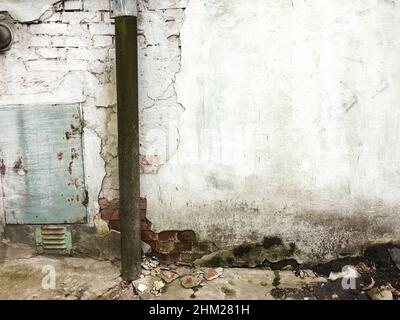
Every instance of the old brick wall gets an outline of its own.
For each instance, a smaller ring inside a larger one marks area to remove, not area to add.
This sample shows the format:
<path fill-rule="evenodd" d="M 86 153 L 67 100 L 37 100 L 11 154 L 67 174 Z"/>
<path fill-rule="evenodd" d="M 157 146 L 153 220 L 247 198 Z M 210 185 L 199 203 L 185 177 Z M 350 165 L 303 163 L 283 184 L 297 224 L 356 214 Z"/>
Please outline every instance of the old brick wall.
<path fill-rule="evenodd" d="M 166 261 L 192 261 L 205 255 L 215 251 L 218 249 L 211 241 L 200 241 L 194 231 L 190 230 L 168 230 L 157 233 L 152 230 L 152 224 L 147 217 L 147 201 L 145 198 L 141 198 L 140 202 L 141 230 L 142 240 L 151 246 L 153 254 Z M 119 220 L 119 202 L 117 198 L 109 202 L 106 198 L 99 199 L 101 216 L 104 220 L 108 221 L 110 228 L 119 231 L 120 227 Z"/>
<path fill-rule="evenodd" d="M 97 199 L 103 182 L 107 184 L 109 179 L 105 177 L 105 160 L 116 155 L 115 149 L 116 125 L 115 113 L 116 101 L 115 97 L 114 52 L 114 26 L 110 16 L 108 0 L 73 1 L 57 2 L 33 21 L 13 21 L 14 41 L 11 50 L 0 56 L 0 67 L 2 75 L 0 79 L 0 104 L 9 106 L 19 104 L 33 106 L 43 104 L 56 106 L 62 104 L 80 103 L 85 127 L 83 136 L 86 180 L 89 197 L 89 208 L 91 221 L 98 211 Z"/>
<path fill-rule="evenodd" d="M 356 254 L 368 243 L 398 241 L 399 230 L 398 197 L 400 152 L 397 147 L 399 67 L 399 5 L 388 1 L 344 0 L 321 1 L 227 0 L 139 0 L 139 83 L 141 196 L 147 200 L 142 229 L 143 238 L 160 254 L 194 254 L 213 251 L 214 246 L 204 241 L 210 240 L 220 247 L 238 246 L 244 242 L 259 243 L 266 237 L 277 237 L 286 243 L 295 243 L 300 259 L 331 259 L 341 254 Z M 81 103 L 84 122 L 83 136 L 85 171 L 91 225 L 101 225 L 101 229 L 117 228 L 118 188 L 114 38 L 108 0 L 62 0 L 35 18 L 14 20 L 15 43 L 11 50 L 0 56 L 0 105 Z M 0 232 L 4 220 L 0 206 Z M 17 6 L 28 1 L 18 1 Z"/>
<path fill-rule="evenodd" d="M 3 12 L 12 23 L 14 34 L 14 42 L 11 50 L 0 56 L 0 105 L 50 104 L 55 106 L 63 104 L 81 103 L 84 127 L 83 138 L 86 187 L 88 191 L 90 223 L 99 222 L 98 216 L 108 223 L 110 229 L 118 229 L 118 179 L 115 74 L 114 22 L 110 13 L 109 0 L 67 0 L 57 1 L 46 10 L 33 18 L 33 14 L 26 14 L 28 20 L 17 20 Z M 173 155 L 179 143 L 178 120 L 184 109 L 177 101 L 175 90 L 175 78 L 180 69 L 181 50 L 180 45 L 180 30 L 188 0 L 140 0 L 138 25 L 140 104 L 141 141 L 140 160 L 142 175 L 154 175 Z M 142 204 L 142 239 L 149 243 L 155 252 L 178 259 L 210 252 L 213 247 L 207 242 L 199 242 L 193 231 L 169 231 L 156 233 L 151 230 L 151 223 L 146 217 L 147 204 L 144 197 Z M 26 9 L 16 5 L 3 8 L 20 13 Z M 165 153 L 167 141 L 174 141 Z M 167 239 L 165 234 L 174 235 Z"/>

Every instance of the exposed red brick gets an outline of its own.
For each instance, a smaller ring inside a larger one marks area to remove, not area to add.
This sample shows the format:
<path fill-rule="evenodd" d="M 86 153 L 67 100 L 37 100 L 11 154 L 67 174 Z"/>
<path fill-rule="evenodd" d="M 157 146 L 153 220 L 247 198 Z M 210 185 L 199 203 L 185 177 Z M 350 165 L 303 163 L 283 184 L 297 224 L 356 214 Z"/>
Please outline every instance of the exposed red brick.
<path fill-rule="evenodd" d="M 175 241 L 177 238 L 177 232 L 175 231 L 163 231 L 159 233 L 158 237 L 160 241 Z"/>
<path fill-rule="evenodd" d="M 139 201 L 140 209 L 142 210 L 146 210 L 147 208 L 147 199 L 145 198 L 140 198 L 140 203 Z"/>
<path fill-rule="evenodd" d="M 141 166 L 159 166 L 160 164 L 160 156 L 156 155 L 139 155 L 139 161 Z"/>
<path fill-rule="evenodd" d="M 114 208 L 119 209 L 119 199 L 114 199 L 110 201 L 110 206 Z"/>
<path fill-rule="evenodd" d="M 180 261 L 187 262 L 192 262 L 197 259 L 202 258 L 200 257 L 204 256 L 204 253 L 196 252 L 197 251 L 192 251 L 190 252 L 181 252 L 179 257 Z"/>
<path fill-rule="evenodd" d="M 120 231 L 120 221 L 118 220 L 111 220 L 110 222 L 109 220 L 109 225 L 110 229 L 118 231 Z"/>
<path fill-rule="evenodd" d="M 118 209 L 112 208 L 106 208 L 102 210 L 101 211 L 101 216 L 103 220 L 109 220 L 107 221 L 114 220 L 118 220 L 119 218 L 118 213 Z"/>
<path fill-rule="evenodd" d="M 99 201 L 100 211 L 102 218 L 102 219 L 110 221 L 111 220 L 119 220 L 119 199 L 114 199 L 110 201 L 104 198 L 102 198 L 97 201 Z M 145 218 L 146 216 L 147 201 L 146 198 L 140 198 L 139 204 L 140 208 L 140 212 L 141 218 Z"/>
<path fill-rule="evenodd" d="M 223 269 L 221 268 L 215 268 L 217 269 L 211 268 L 205 268 L 203 269 L 204 273 L 204 278 L 209 281 L 211 281 L 223 275 Z"/>
<path fill-rule="evenodd" d="M 199 243 L 199 250 L 202 252 L 209 253 L 213 251 L 213 246 L 214 248 L 213 244 L 207 241 L 204 241 Z"/>
<path fill-rule="evenodd" d="M 157 255 L 159 259 L 165 263 L 174 263 L 178 261 L 181 261 L 181 255 L 179 252 L 171 251 L 173 252 L 165 253 L 161 253 L 157 252 Z"/>
<path fill-rule="evenodd" d="M 184 288 L 192 288 L 196 287 L 200 285 L 202 281 L 200 277 L 196 276 L 186 276 L 181 279 L 181 283 Z"/>
<path fill-rule="evenodd" d="M 141 234 L 142 240 L 149 244 L 152 249 L 153 254 L 157 255 L 161 260 L 170 262 L 183 261 L 192 261 L 206 254 L 213 252 L 215 247 L 211 242 L 207 241 L 197 242 L 195 232 L 191 230 L 177 231 L 163 231 L 158 234 L 151 230 L 152 224 L 146 217 L 147 203 L 147 198 L 140 198 L 140 208 Z M 115 230 L 120 230 L 119 213 L 119 200 L 118 198 L 111 200 L 101 198 L 99 200 L 100 212 L 103 219 L 109 221 L 109 227 Z"/>
<path fill-rule="evenodd" d="M 151 230 L 151 227 L 152 225 L 150 221 L 146 219 L 142 219 L 141 222 L 141 228 L 142 232 L 144 230 Z"/>
<path fill-rule="evenodd" d="M 162 253 L 169 253 L 173 251 L 174 249 L 174 243 L 173 241 L 167 242 L 162 242 L 158 241 L 156 244 L 156 251 Z"/>
<path fill-rule="evenodd" d="M 156 250 L 157 241 L 146 241 L 147 244 L 150 245 L 151 248 L 153 252 L 154 251 Z"/>
<path fill-rule="evenodd" d="M 143 241 L 154 241 L 158 240 L 158 236 L 155 232 L 148 230 L 144 230 L 142 231 L 141 232 L 141 237 Z"/>
<path fill-rule="evenodd" d="M 101 198 L 100 200 L 99 198 L 98 204 L 99 202 L 100 209 L 104 209 L 108 207 L 109 207 L 109 201 L 105 198 Z"/>
<path fill-rule="evenodd" d="M 175 251 L 180 252 L 191 251 L 193 250 L 193 246 L 192 242 L 189 242 L 186 241 L 182 242 L 176 242 L 174 245 Z"/>
<path fill-rule="evenodd" d="M 196 240 L 196 234 L 191 230 L 187 230 L 183 231 L 179 231 L 178 234 L 178 239 L 181 241 L 190 241 L 195 242 Z"/>

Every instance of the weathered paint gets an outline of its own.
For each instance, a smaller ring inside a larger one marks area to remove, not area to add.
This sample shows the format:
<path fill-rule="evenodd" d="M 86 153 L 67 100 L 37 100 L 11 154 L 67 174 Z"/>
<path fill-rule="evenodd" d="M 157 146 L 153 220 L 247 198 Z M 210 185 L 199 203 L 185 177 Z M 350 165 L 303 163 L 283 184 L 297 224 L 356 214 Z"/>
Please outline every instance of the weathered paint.
<path fill-rule="evenodd" d="M 86 197 L 82 156 L 81 124 L 80 109 L 79 105 L 66 105 L 64 106 L 20 106 L 0 107 L 0 156 L 2 165 L 1 176 L 2 197 L 7 224 L 45 224 L 68 223 L 81 223 L 86 221 Z"/>
<path fill-rule="evenodd" d="M 46 226 L 37 227 L 35 230 L 35 236 L 36 244 L 38 252 L 42 253 L 53 254 L 70 254 L 72 247 L 72 243 L 71 232 L 69 232 L 65 226 L 57 225 L 44 225 Z"/>
<path fill-rule="evenodd" d="M 37 0 L 33 1 L 29 0 L 0 0 L 0 11 L 7 11 L 17 20 L 23 22 L 27 22 L 37 20 L 44 12 L 50 8 L 52 4 L 58 2 L 57 0 Z"/>

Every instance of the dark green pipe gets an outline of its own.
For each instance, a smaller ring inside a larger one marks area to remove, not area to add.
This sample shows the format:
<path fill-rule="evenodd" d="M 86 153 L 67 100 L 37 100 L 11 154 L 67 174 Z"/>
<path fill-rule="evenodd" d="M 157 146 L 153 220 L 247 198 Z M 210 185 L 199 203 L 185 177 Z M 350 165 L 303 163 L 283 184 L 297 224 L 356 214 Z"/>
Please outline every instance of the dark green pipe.
<path fill-rule="evenodd" d="M 139 203 L 140 195 L 139 140 L 138 99 L 138 66 L 137 43 L 137 18 L 133 16 L 120 16 L 115 18 L 116 60 L 117 88 L 118 143 L 120 207 L 119 212 L 121 228 L 121 258 L 122 278 L 125 280 L 133 280 L 139 278 L 141 271 L 141 244 Z"/>

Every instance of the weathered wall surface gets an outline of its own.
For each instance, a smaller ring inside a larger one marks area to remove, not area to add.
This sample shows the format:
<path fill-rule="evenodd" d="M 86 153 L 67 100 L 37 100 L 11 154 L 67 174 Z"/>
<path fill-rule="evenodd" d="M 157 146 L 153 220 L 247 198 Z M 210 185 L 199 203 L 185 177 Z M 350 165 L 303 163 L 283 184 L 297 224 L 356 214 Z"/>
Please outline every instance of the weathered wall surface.
<path fill-rule="evenodd" d="M 179 121 L 179 148 L 167 163 L 160 168 L 157 175 L 145 175 L 141 181 L 148 200 L 148 214 L 155 230 L 176 229 L 192 229 L 203 239 L 214 240 L 218 246 L 237 245 L 245 241 L 254 242 L 273 235 L 294 243 L 302 254 L 320 257 L 349 252 L 353 246 L 379 241 L 400 240 L 399 190 L 400 186 L 400 149 L 396 143 L 399 137 L 400 63 L 399 4 L 395 1 L 336 0 L 332 1 L 203 0 L 191 0 L 185 14 L 186 18 L 181 32 L 182 50 L 182 64 L 175 86 L 179 102 L 184 108 Z"/>
<path fill-rule="evenodd" d="M 110 19 L 108 1 L 89 1 L 77 1 L 57 2 L 53 7 L 50 1 L 38 1 L 31 12 L 28 1 L 15 2 L 12 7 L 10 1 L 0 2 L 0 11 L 7 10 L 16 16 L 13 26 L 15 40 L 11 50 L 0 56 L 0 105 L 6 106 L 19 105 L 32 105 L 32 113 L 35 109 L 35 105 L 55 105 L 80 103 L 85 123 L 83 138 L 86 186 L 89 194 L 89 204 L 90 222 L 98 211 L 98 196 L 101 191 L 102 183 L 107 183 L 109 177 L 105 177 L 105 163 L 115 148 L 112 142 L 115 137 L 115 111 L 113 39 L 114 29 Z M 31 15 L 34 11 L 37 17 Z"/>
<path fill-rule="evenodd" d="M 367 243 L 400 240 L 399 191 L 400 187 L 400 149 L 396 144 L 399 134 L 400 68 L 399 4 L 395 1 L 359 0 L 311 1 L 231 0 L 140 0 L 139 5 L 139 63 L 141 142 L 142 196 L 147 198 L 147 210 L 143 235 L 155 249 L 165 253 L 191 250 L 194 243 L 201 252 L 212 251 L 213 243 L 222 248 L 248 242 L 259 242 L 265 237 L 275 236 L 295 244 L 299 256 L 317 258 L 351 252 L 353 248 Z M 39 0 L 34 13 L 26 16 L 20 6 L 25 2 L 0 1 L 0 10 L 15 12 L 15 43 L 11 50 L 0 57 L 0 105 L 81 103 L 85 125 L 83 137 L 85 170 L 91 222 L 101 210 L 104 219 L 112 220 L 118 209 L 118 172 L 116 138 L 116 113 L 113 23 L 110 17 L 108 0 L 69 0 L 46 9 L 51 1 Z"/>
<path fill-rule="evenodd" d="M 53 1 L 45 0 L 37 1 L 32 9 L 29 1 L 12 2 L 4 0 L 0 2 L 0 11 L 7 11 L 15 16 L 13 26 L 15 39 L 12 49 L 0 56 L 0 105 L 8 106 L 17 105 L 53 105 L 81 103 L 84 121 L 84 155 L 87 187 L 89 192 L 89 208 L 91 218 L 99 211 L 98 198 L 106 198 L 112 200 L 118 198 L 118 173 L 116 135 L 116 104 L 115 81 L 114 32 L 108 0 L 84 0 Z M 146 147 L 148 138 L 152 144 L 151 129 L 158 127 L 168 127 L 168 119 L 174 120 L 180 109 L 171 85 L 179 66 L 180 53 L 179 46 L 179 28 L 183 21 L 183 9 L 186 5 L 186 1 L 173 1 L 165 3 L 151 0 L 140 2 L 139 32 L 138 39 L 140 47 L 140 100 L 143 129 L 142 146 Z M 150 156 L 142 156 L 143 171 L 154 171 L 153 163 L 158 164 L 159 158 Z M 160 118 L 165 121 L 160 125 Z"/>

